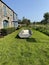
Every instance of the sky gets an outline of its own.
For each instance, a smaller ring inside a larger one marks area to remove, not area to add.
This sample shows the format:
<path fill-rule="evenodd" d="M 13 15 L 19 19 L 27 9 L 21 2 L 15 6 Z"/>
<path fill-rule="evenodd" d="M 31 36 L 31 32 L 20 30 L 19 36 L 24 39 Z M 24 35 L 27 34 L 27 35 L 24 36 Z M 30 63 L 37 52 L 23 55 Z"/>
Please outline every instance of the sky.
<path fill-rule="evenodd" d="M 18 15 L 18 19 L 22 19 L 24 17 L 31 20 L 31 22 L 36 21 L 41 21 L 43 18 L 44 13 L 49 12 L 49 0 L 3 0 L 7 5 L 15 11 Z"/>

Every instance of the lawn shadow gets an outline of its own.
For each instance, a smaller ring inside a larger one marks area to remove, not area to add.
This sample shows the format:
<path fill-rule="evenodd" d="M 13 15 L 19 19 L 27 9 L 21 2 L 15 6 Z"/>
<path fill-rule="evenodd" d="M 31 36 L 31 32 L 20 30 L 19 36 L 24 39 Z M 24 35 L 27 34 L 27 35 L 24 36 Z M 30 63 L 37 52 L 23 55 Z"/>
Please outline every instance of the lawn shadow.
<path fill-rule="evenodd" d="M 0 35 L 0 38 L 4 38 L 4 36 L 2 35 Z"/>
<path fill-rule="evenodd" d="M 14 38 L 21 39 L 26 39 L 27 42 L 37 42 L 35 38 L 20 38 L 18 35 Z"/>
<path fill-rule="evenodd" d="M 31 42 L 38 42 L 34 39 L 36 38 L 27 38 L 26 41 Z"/>
<path fill-rule="evenodd" d="M 19 36 L 17 34 L 15 38 L 19 39 Z"/>
<path fill-rule="evenodd" d="M 20 38 L 17 34 L 15 38 L 20 39 L 26 39 L 24 38 Z"/>

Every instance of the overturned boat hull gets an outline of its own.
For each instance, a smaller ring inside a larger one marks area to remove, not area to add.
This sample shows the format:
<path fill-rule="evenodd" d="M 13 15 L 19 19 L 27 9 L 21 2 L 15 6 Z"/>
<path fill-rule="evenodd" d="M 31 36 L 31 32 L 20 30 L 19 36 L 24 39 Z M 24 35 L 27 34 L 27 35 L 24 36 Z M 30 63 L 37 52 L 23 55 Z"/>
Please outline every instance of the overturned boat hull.
<path fill-rule="evenodd" d="M 31 30 L 23 30 L 17 35 L 21 38 L 29 38 L 32 34 Z"/>

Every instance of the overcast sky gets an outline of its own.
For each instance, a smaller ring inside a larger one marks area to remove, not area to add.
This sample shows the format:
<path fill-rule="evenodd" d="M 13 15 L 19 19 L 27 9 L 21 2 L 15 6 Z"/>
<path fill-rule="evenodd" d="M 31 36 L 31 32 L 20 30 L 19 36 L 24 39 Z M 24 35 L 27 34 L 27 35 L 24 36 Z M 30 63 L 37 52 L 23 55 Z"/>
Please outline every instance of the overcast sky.
<path fill-rule="evenodd" d="M 43 15 L 45 12 L 49 12 L 49 0 L 3 0 L 6 4 L 12 8 L 18 15 L 18 18 L 21 19 L 23 18 L 21 17 L 24 17 L 30 19 L 32 21 L 39 21 L 43 19 Z"/>

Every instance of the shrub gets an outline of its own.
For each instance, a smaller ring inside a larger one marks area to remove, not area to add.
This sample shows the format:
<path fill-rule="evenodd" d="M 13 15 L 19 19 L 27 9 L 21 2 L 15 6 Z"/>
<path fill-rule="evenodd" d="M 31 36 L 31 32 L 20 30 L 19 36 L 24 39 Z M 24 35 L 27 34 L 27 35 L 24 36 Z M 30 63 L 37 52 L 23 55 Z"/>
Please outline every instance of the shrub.
<path fill-rule="evenodd" d="M 1 35 L 5 36 L 6 34 L 7 36 L 7 30 L 5 29 L 1 29 Z"/>
<path fill-rule="evenodd" d="M 7 28 L 6 31 L 7 29 L 7 34 L 9 34 L 15 31 L 17 29 L 13 28 Z"/>
<path fill-rule="evenodd" d="M 33 27 L 33 29 L 37 30 L 49 36 L 49 30 L 46 29 L 46 27 L 36 26 L 37 27 Z"/>
<path fill-rule="evenodd" d="M 1 29 L 1 35 L 3 35 L 4 36 L 13 32 L 17 29 L 14 28 L 8 28 L 4 29 Z"/>

